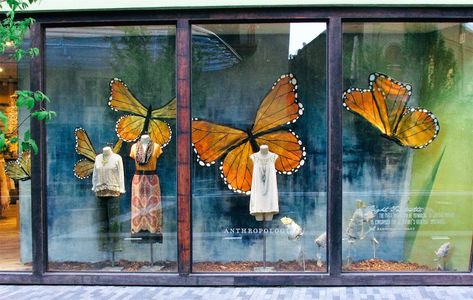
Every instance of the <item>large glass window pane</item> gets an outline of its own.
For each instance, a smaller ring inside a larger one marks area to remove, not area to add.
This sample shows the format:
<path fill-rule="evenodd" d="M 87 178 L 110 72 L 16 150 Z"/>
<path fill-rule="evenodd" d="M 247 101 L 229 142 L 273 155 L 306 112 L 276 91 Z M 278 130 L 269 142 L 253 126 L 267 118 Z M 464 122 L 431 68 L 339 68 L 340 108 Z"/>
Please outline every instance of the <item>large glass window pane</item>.
<path fill-rule="evenodd" d="M 195 153 L 192 174 L 193 272 L 220 272 L 301 271 L 322 272 L 326 270 L 325 230 L 326 226 L 326 38 L 324 23 L 274 23 L 270 24 L 213 24 L 192 26 L 192 140 Z"/>
<path fill-rule="evenodd" d="M 348 110 L 343 116 L 343 229 L 344 233 L 343 254 L 345 271 L 425 271 L 464 272 L 470 269 L 473 220 L 473 161 L 472 156 L 473 132 L 469 127 L 472 121 L 473 86 L 469 81 L 473 59 L 473 26 L 468 23 L 346 23 L 343 28 L 344 105 Z"/>
<path fill-rule="evenodd" d="M 14 143 L 7 147 L 0 155 L 0 270 L 26 271 L 32 269 L 31 210 L 31 173 L 29 168 L 31 161 L 31 156 L 28 151 L 20 154 L 18 144 Z M 30 130 L 30 123 L 29 112 L 17 108 L 15 92 L 19 90 L 29 90 L 29 58 L 25 58 L 18 62 L 12 57 L 14 48 L 7 48 L 4 54 L 0 55 L 0 111 L 7 116 L 7 127 L 0 121 L 0 126 L 8 141 L 17 136 L 24 136 L 25 131 Z M 27 48 L 29 44 L 29 36 L 24 41 L 24 47 Z"/>
<path fill-rule="evenodd" d="M 48 183 L 47 181 L 49 270 L 80 270 L 136 272 L 168 272 L 177 270 L 176 214 L 175 127 L 175 26 L 118 26 L 112 27 L 51 28 L 46 31 L 46 70 L 47 92 L 51 99 L 51 109 L 57 112 L 57 118 L 48 126 L 47 139 Z"/>

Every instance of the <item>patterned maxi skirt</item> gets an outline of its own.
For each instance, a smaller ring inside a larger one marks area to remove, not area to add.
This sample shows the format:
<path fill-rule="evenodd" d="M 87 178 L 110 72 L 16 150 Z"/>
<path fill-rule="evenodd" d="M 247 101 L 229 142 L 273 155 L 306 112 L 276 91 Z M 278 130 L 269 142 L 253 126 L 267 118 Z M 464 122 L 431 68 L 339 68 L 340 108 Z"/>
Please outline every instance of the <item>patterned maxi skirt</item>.
<path fill-rule="evenodd" d="M 161 197 L 159 179 L 156 174 L 150 175 L 139 175 L 135 174 L 132 181 L 131 202 L 131 235 L 134 242 L 157 243 L 162 243 L 162 214 Z"/>

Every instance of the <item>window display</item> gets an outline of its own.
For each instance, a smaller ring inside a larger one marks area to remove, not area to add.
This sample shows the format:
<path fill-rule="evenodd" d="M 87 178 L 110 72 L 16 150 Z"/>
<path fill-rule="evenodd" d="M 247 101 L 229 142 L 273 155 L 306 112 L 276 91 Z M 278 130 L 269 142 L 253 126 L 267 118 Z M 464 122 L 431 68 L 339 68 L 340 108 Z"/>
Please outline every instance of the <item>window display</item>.
<path fill-rule="evenodd" d="M 113 27 L 50 28 L 46 32 L 46 60 L 47 94 L 56 100 L 51 103 L 51 109 L 58 111 L 58 118 L 48 126 L 47 143 L 48 175 L 48 231 L 49 269 L 64 271 L 137 272 L 173 272 L 177 270 L 176 211 L 175 141 L 171 133 L 176 119 L 174 46 L 176 29 L 172 26 L 126 26 Z M 75 136 L 76 153 L 63 150 L 69 148 Z M 74 114 L 70 113 L 70 102 L 74 102 Z"/>
<path fill-rule="evenodd" d="M 193 26 L 192 49 L 192 144 L 196 161 L 192 167 L 193 272 L 260 272 L 309 271 L 324 272 L 326 268 L 326 253 L 313 241 L 324 232 L 326 227 L 326 128 L 325 53 L 326 37 L 324 23 L 277 23 L 273 24 L 210 24 Z M 222 53 L 210 55 L 203 49 L 197 32 L 203 28 L 207 32 L 213 32 L 221 45 Z M 221 62 L 227 56 L 228 63 Z"/>
<path fill-rule="evenodd" d="M 470 270 L 473 220 L 472 187 L 471 133 L 465 125 L 471 123 L 471 86 L 465 79 L 469 77 L 469 66 L 473 60 L 469 49 L 473 43 L 473 32 L 469 23 L 346 23 L 343 28 L 344 81 L 345 91 L 341 103 L 350 113 L 343 113 L 343 226 L 344 230 L 343 253 L 343 269 L 348 272 L 436 271 L 465 272 Z"/>

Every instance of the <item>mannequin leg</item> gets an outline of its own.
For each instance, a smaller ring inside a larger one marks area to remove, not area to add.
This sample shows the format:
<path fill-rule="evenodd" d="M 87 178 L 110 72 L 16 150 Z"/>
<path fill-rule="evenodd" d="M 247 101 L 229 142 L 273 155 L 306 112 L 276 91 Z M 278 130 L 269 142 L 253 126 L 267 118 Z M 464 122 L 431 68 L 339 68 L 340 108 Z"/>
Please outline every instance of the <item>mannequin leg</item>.
<path fill-rule="evenodd" d="M 98 204 L 98 228 L 99 250 L 102 251 L 108 251 L 109 249 L 108 234 L 109 227 L 108 229 L 108 217 L 107 202 L 107 198 L 98 198 L 97 201 L 98 201 L 97 206 Z"/>
<path fill-rule="evenodd" d="M 275 214 L 272 213 L 265 213 L 264 216 L 264 220 L 269 221 L 271 221 L 273 219 L 273 215 Z"/>
<path fill-rule="evenodd" d="M 108 234 L 109 238 L 109 243 L 110 241 L 112 251 L 122 251 L 122 245 L 120 236 L 121 230 L 121 224 L 119 219 L 120 213 L 120 197 L 112 197 L 107 200 L 108 224 L 109 230 Z"/>

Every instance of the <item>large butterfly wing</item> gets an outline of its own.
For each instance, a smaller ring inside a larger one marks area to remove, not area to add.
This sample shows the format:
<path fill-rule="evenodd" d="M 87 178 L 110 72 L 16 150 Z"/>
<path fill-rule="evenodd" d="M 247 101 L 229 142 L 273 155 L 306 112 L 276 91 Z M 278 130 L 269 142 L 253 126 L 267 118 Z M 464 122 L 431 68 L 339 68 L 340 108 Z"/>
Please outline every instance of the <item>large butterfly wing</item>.
<path fill-rule="evenodd" d="M 145 123 L 145 118 L 140 116 L 132 115 L 125 115 L 120 117 L 116 124 L 116 132 L 118 137 L 122 140 L 128 142 L 133 142 L 137 140 L 140 136 L 143 130 Z"/>
<path fill-rule="evenodd" d="M 85 179 L 92 175 L 94 167 L 94 161 L 84 158 L 82 158 L 75 164 L 73 169 L 74 173 L 75 176 L 80 179 Z"/>
<path fill-rule="evenodd" d="M 408 108 L 404 113 L 397 127 L 397 130 L 394 136 L 395 138 L 401 145 L 413 148 L 424 148 L 430 144 L 438 135 L 440 128 L 438 120 L 432 113 L 425 109 L 419 108 Z"/>
<path fill-rule="evenodd" d="M 151 119 L 149 123 L 149 125 L 148 129 L 151 140 L 156 143 L 164 147 L 170 142 L 172 132 L 170 127 L 166 122 L 159 120 L 155 119 Z"/>
<path fill-rule="evenodd" d="M 257 111 L 252 131 L 255 135 L 262 132 L 273 129 L 284 124 L 289 124 L 296 121 L 303 113 L 303 107 L 301 103 L 298 103 L 297 96 L 297 81 L 293 74 L 284 74 L 276 81 L 271 89 L 263 99 Z"/>
<path fill-rule="evenodd" d="M 302 146 L 302 143 L 294 132 L 285 130 L 282 130 L 274 132 L 268 133 L 256 138 L 257 145 L 267 145 L 270 151 L 277 154 L 278 158 L 275 163 L 275 167 L 280 173 L 290 175 L 297 171 L 304 164 L 306 155 L 305 147 Z"/>
<path fill-rule="evenodd" d="M 383 74 L 377 73 L 370 74 L 370 89 L 371 89 L 384 125 L 386 129 L 385 133 L 389 136 L 393 135 L 401 119 L 406 107 L 406 105 L 411 95 L 412 86 L 411 85 L 397 81 Z"/>
<path fill-rule="evenodd" d="M 355 113 L 359 115 L 381 131 L 383 134 L 387 134 L 388 129 L 385 124 L 378 108 L 378 106 L 374 98 L 371 90 L 363 90 L 356 88 L 350 88 L 344 92 L 343 97 L 343 105 L 346 109 Z"/>
<path fill-rule="evenodd" d="M 108 104 L 111 109 L 118 111 L 118 110 L 131 113 L 145 117 L 147 114 L 147 109 L 130 91 L 125 83 L 119 79 L 115 78 L 116 79 L 111 80 L 110 85 L 111 89 L 111 93 Z"/>
<path fill-rule="evenodd" d="M 241 193 L 249 194 L 251 189 L 253 164 L 250 156 L 253 152 L 250 142 L 246 142 L 230 151 L 226 156 L 220 167 L 221 175 L 228 188 L 236 192 Z"/>
<path fill-rule="evenodd" d="M 14 180 L 18 180 L 25 181 L 31 179 L 31 161 L 30 154 L 27 152 L 23 152 L 21 157 L 14 161 L 10 161 L 6 163 L 5 167 L 5 171 L 7 176 Z"/>
<path fill-rule="evenodd" d="M 209 166 L 215 163 L 216 160 L 232 148 L 237 146 L 245 140 L 248 136 L 244 131 L 202 120 L 194 119 L 192 122 L 192 144 L 196 153 L 200 165 L 205 166 Z"/>
<path fill-rule="evenodd" d="M 96 152 L 86 132 L 83 128 L 76 128 L 75 131 L 75 136 L 76 142 L 75 149 L 77 153 L 84 156 L 89 159 L 95 162 Z"/>
<path fill-rule="evenodd" d="M 166 104 L 162 107 L 152 111 L 151 116 L 154 120 L 155 119 L 161 118 L 168 119 L 176 118 L 176 111 L 177 107 L 176 102 L 176 98 L 174 98 L 171 100 Z"/>

